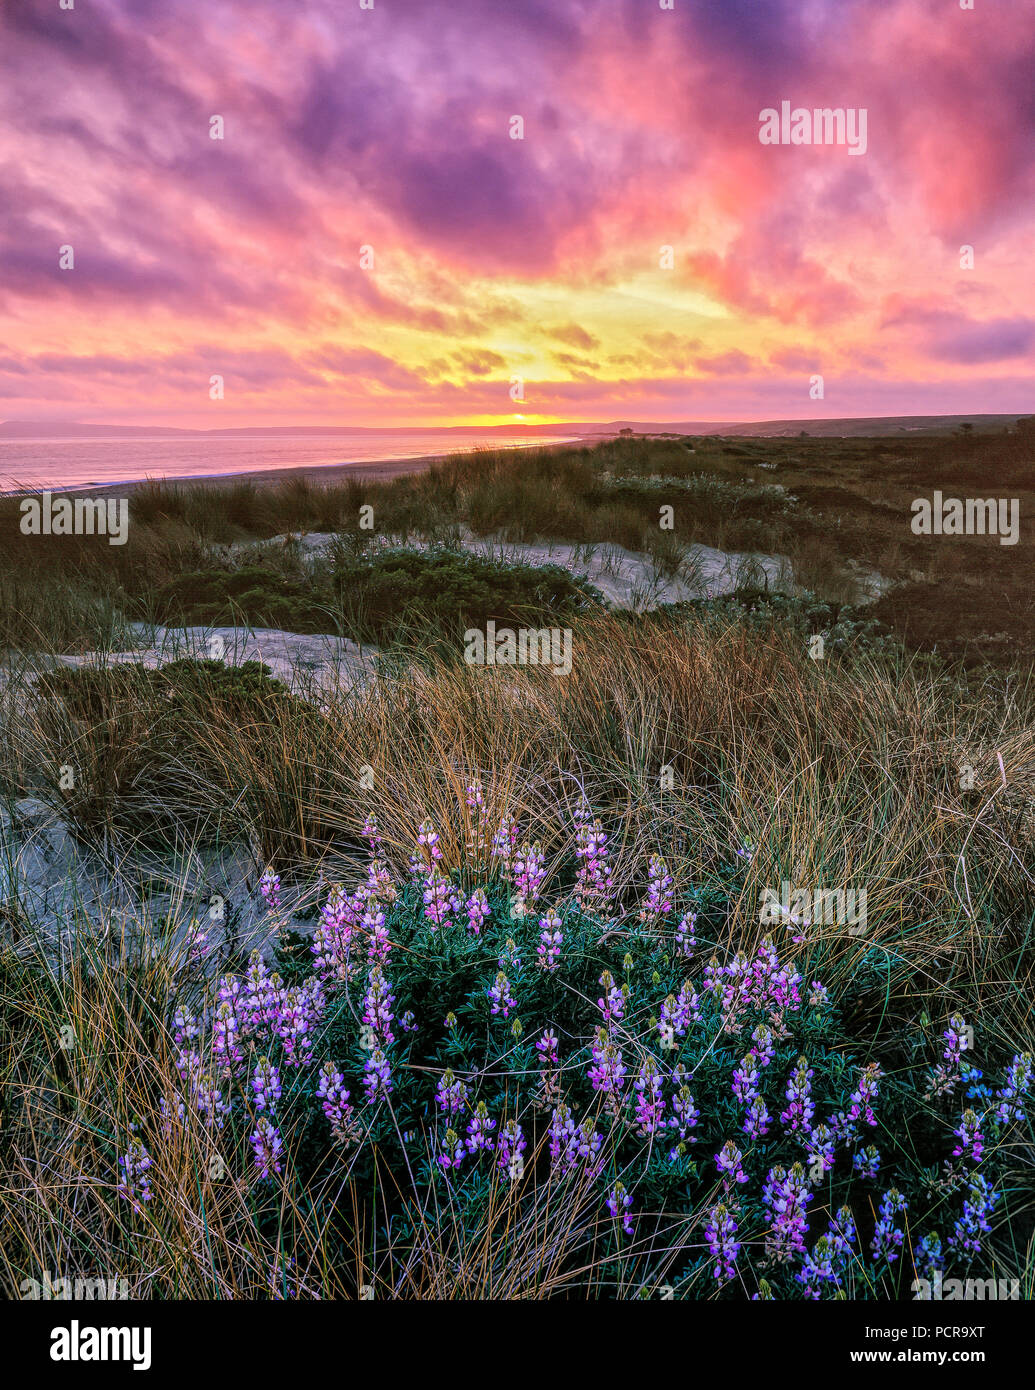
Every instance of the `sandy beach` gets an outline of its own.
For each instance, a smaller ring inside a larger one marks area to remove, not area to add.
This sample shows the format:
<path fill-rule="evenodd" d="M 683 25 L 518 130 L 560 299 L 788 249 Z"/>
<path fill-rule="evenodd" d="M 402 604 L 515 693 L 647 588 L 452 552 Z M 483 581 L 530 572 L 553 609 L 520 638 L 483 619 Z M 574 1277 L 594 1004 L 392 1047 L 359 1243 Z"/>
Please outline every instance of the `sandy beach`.
<path fill-rule="evenodd" d="M 155 475 L 139 479 L 108 481 L 50 489 L 68 496 L 89 494 L 98 491 L 128 495 L 138 488 L 152 482 L 163 482 L 168 484 L 215 485 L 243 482 L 269 485 L 300 477 L 314 484 L 336 485 L 352 477 L 369 482 L 386 482 L 402 476 L 424 473 L 433 465 L 459 453 L 478 452 L 471 449 L 454 449 L 433 454 L 410 457 L 310 465 L 304 464 L 277 468 L 167 476 Z M 574 444 L 595 443 L 612 436 L 594 434 L 563 443 L 536 444 L 533 440 L 521 449 L 554 450 L 569 448 Z M 0 495 L 18 496 L 31 490 L 19 488 Z"/>

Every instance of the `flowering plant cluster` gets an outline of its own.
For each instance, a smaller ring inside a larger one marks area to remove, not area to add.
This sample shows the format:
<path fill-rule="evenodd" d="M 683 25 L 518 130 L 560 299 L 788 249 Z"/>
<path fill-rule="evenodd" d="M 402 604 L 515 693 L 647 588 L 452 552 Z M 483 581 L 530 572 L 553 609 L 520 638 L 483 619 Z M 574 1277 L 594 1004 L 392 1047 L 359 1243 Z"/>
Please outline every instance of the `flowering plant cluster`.
<path fill-rule="evenodd" d="M 615 889 L 607 832 L 583 810 L 565 855 L 524 837 L 515 817 L 489 827 L 477 784 L 466 803 L 476 811 L 476 862 L 450 865 L 431 822 L 421 824 L 407 873 L 393 874 L 381 857 L 376 823 L 365 826 L 370 858 L 356 887 L 332 886 L 311 934 L 285 930 L 276 961 L 254 954 L 244 975 L 220 978 L 208 998 L 179 1002 L 169 1028 L 181 1087 L 160 1100 L 166 1136 L 191 1120 L 218 1145 L 232 1176 L 275 1212 L 281 1182 L 333 1193 L 341 1182 L 312 1182 L 338 1170 L 370 1201 L 367 1218 L 405 1229 L 421 1193 L 449 1189 L 420 1209 L 461 1215 L 475 1233 L 491 1199 L 533 1210 L 543 1187 L 552 1185 L 615 1260 L 675 1246 L 684 1255 L 678 1274 L 658 1279 L 687 1297 L 895 1297 L 915 1276 L 992 1259 L 993 1222 L 1005 1202 L 1001 1155 L 1030 1125 L 1031 1055 L 1006 1056 L 984 1084 L 970 1060 L 976 1034 L 957 1013 L 944 1020 L 935 1053 L 915 1039 L 914 1058 L 856 1056 L 829 990 L 770 937 L 721 954 L 707 939 L 724 903 L 683 885 L 658 853 L 649 858 L 632 893 Z M 161 1194 L 160 1136 L 135 1135 L 119 1159 L 118 1192 L 139 1216 Z M 376 1174 L 385 1163 L 408 1179 L 389 1204 Z M 271 904 L 288 895 L 270 874 L 263 889 Z"/>

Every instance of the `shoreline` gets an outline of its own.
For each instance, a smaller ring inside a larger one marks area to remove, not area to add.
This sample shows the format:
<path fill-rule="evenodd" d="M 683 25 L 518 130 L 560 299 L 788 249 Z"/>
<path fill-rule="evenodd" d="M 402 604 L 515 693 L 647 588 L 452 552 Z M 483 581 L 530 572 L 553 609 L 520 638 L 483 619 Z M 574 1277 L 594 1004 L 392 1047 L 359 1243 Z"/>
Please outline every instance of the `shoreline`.
<path fill-rule="evenodd" d="M 388 482 L 403 476 L 419 474 L 450 457 L 481 452 L 495 452 L 490 448 L 451 449 L 435 454 L 353 462 L 345 461 L 323 464 L 302 464 L 266 469 L 250 469 L 231 472 L 160 476 L 150 475 L 140 478 L 56 486 L 23 487 L 0 491 L 0 497 L 19 497 L 38 496 L 44 492 L 69 496 L 116 490 L 126 495 L 150 483 L 204 485 L 246 482 L 270 484 L 294 477 L 303 477 L 312 482 L 340 483 L 351 477 L 359 477 L 369 482 Z M 570 440 L 540 444 L 532 442 L 507 448 L 506 452 L 520 452 L 526 449 L 554 450 L 583 445 L 615 436 L 595 434 L 591 436 L 573 436 Z"/>

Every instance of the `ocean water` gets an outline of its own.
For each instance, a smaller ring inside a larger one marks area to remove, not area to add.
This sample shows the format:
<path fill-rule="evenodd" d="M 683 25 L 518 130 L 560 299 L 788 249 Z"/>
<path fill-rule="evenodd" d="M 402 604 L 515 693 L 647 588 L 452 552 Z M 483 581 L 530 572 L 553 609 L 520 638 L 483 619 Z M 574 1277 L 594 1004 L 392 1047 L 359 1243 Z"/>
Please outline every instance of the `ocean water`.
<path fill-rule="evenodd" d="M 384 460 L 399 460 L 481 448 L 496 449 L 565 442 L 570 436 L 514 436 L 465 431 L 448 434 L 386 431 L 361 435 L 260 436 L 237 435 L 166 437 L 0 438 L 0 492 L 113 485 L 150 478 L 184 478 L 220 476 L 288 468 L 329 466 Z"/>

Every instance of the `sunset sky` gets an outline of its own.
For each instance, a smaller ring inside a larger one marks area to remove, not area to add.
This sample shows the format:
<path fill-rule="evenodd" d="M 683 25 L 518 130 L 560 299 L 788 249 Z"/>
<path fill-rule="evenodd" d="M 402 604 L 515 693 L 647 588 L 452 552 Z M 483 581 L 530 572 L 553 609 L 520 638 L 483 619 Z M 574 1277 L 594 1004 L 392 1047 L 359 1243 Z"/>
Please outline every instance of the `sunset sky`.
<path fill-rule="evenodd" d="M 943 0 L 672 0 L 494 0 L 312 0 L 74 0 L 0 0 L 0 418 L 198 426 L 314 424 L 385 426 L 800 417 L 1031 411 L 1035 345 L 1035 3 Z M 758 114 L 786 99 L 795 107 L 866 108 L 869 145 L 857 158 L 842 146 L 761 145 Z M 225 400 L 209 400 L 210 376 L 225 378 Z M 825 398 L 809 399 L 811 375 L 823 374 Z M 59 268 L 60 247 L 74 248 L 74 270 Z M 974 246 L 974 269 L 960 269 L 961 246 Z M 225 139 L 209 138 L 212 116 L 224 118 Z M 525 401 L 511 399 L 512 377 L 523 378 Z M 523 118 L 524 140 L 511 139 L 512 116 Z"/>

